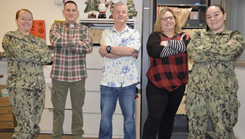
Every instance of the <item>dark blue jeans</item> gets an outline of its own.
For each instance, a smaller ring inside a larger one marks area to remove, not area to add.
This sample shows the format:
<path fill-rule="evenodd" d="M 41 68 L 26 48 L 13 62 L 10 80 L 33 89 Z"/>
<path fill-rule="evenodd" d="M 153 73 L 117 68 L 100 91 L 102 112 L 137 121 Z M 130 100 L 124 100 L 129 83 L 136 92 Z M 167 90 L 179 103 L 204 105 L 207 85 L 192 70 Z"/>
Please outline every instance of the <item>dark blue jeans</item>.
<path fill-rule="evenodd" d="M 148 116 L 146 121 L 144 125 L 143 134 L 143 135 L 142 139 L 156 139 L 157 133 L 158 135 L 158 139 L 170 139 L 172 134 L 174 119 L 180 103 L 183 97 L 185 89 L 185 85 L 180 86 L 179 88 L 171 92 L 167 90 L 160 89 L 155 86 L 152 82 L 148 80 L 148 82 L 146 90 L 146 94 L 148 106 Z"/>

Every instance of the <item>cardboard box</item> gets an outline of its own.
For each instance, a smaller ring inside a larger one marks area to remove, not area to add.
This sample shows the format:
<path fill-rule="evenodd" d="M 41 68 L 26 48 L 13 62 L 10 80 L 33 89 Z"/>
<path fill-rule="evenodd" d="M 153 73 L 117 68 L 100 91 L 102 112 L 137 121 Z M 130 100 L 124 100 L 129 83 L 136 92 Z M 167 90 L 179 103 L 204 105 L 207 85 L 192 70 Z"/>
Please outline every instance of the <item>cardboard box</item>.
<path fill-rule="evenodd" d="M 13 113 L 8 113 L 10 114 L 0 114 L 0 129 L 10 129 L 14 128 L 17 124 L 16 119 L 15 121 L 15 117 Z"/>
<path fill-rule="evenodd" d="M 12 107 L 0 107 L 0 114 L 8 114 L 13 113 L 13 111 Z"/>
<path fill-rule="evenodd" d="M 8 122 L 0 122 L 0 129 L 13 129 L 16 125 L 18 123 Z"/>
<path fill-rule="evenodd" d="M 0 114 L 0 122 L 13 122 L 15 118 L 13 113 L 9 113 L 5 114 Z"/>
<path fill-rule="evenodd" d="M 10 107 L 11 106 L 10 102 L 9 97 L 0 97 L 0 107 Z"/>
<path fill-rule="evenodd" d="M 190 14 L 190 19 L 193 20 L 198 20 L 199 17 L 197 16 L 199 15 L 198 11 L 192 11 Z"/>

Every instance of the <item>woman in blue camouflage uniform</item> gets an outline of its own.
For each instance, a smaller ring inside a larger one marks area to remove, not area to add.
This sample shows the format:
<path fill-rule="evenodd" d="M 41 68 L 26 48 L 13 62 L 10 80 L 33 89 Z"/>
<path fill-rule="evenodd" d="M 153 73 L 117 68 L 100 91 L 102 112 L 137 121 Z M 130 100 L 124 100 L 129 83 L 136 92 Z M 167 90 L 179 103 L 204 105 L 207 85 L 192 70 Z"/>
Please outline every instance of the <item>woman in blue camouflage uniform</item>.
<path fill-rule="evenodd" d="M 33 18 L 32 13 L 26 9 L 22 9 L 17 11 L 15 20 L 18 27 L 17 31 L 10 31 L 6 33 L 3 39 L 2 45 L 6 55 L 8 64 L 8 75 L 6 85 L 9 93 L 11 105 L 12 105 L 15 117 L 16 117 L 17 125 L 14 130 L 13 139 L 35 139 L 39 132 L 39 128 L 38 124 L 44 104 L 44 97 L 45 83 L 42 66 L 50 62 L 51 62 L 52 56 L 46 44 L 46 41 L 38 37 L 35 37 L 30 34 L 30 30 L 32 27 Z"/>
<path fill-rule="evenodd" d="M 236 59 L 240 56 L 244 49 L 245 43 L 243 36 L 239 31 L 230 31 L 225 28 L 224 22 L 226 19 L 226 14 L 221 6 L 217 5 L 213 5 L 208 8 L 206 12 L 206 22 L 210 29 L 208 32 L 196 32 L 188 45 L 187 50 L 189 60 L 194 62 L 193 68 L 189 78 L 187 96 L 186 106 L 188 119 L 189 131 L 188 139 L 205 139 L 208 120 L 209 115 L 210 116 L 214 126 L 215 136 L 219 139 L 233 139 L 234 137 L 233 128 L 237 122 L 238 115 L 238 111 L 240 104 L 237 98 L 238 82 L 235 77 L 235 73 L 234 71 Z"/>

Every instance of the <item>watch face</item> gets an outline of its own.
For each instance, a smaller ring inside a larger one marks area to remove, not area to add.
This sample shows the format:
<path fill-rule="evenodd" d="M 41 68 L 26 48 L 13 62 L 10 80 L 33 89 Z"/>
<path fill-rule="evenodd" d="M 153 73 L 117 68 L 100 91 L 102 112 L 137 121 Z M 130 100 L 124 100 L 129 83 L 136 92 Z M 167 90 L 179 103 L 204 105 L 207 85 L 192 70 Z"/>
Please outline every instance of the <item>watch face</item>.
<path fill-rule="evenodd" d="M 110 53 L 111 47 L 112 46 L 107 46 L 106 49 L 108 53 Z"/>

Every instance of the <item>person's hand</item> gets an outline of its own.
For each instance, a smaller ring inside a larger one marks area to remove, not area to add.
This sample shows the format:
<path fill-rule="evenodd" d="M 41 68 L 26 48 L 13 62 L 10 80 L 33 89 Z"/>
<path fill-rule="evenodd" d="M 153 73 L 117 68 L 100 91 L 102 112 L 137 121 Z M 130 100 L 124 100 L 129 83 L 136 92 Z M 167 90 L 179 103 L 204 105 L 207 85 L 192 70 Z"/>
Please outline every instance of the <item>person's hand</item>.
<path fill-rule="evenodd" d="M 168 41 L 163 41 L 159 44 L 162 46 L 163 46 L 167 47 L 168 45 Z"/>
<path fill-rule="evenodd" d="M 202 49 L 203 49 L 203 45 L 202 45 L 197 48 Z"/>
<path fill-rule="evenodd" d="M 99 52 L 102 57 L 106 54 L 107 54 L 107 50 L 106 49 L 107 45 L 105 45 L 101 44 L 99 50 Z"/>
<path fill-rule="evenodd" d="M 230 45 L 233 44 L 233 43 L 234 42 L 230 41 L 226 44 Z"/>
<path fill-rule="evenodd" d="M 137 58 L 139 54 L 136 50 L 132 55 L 134 58 Z"/>

